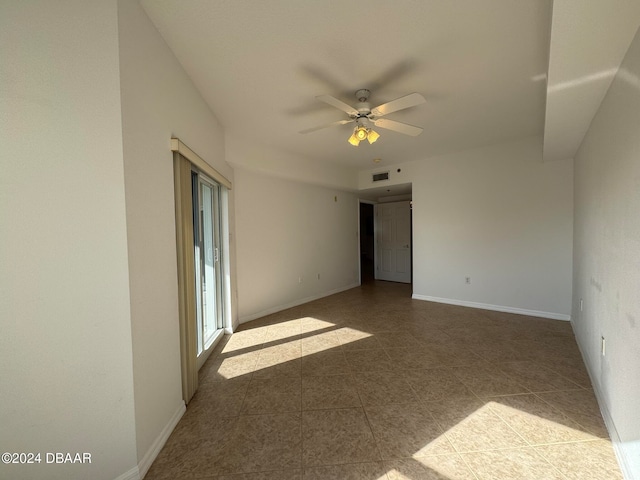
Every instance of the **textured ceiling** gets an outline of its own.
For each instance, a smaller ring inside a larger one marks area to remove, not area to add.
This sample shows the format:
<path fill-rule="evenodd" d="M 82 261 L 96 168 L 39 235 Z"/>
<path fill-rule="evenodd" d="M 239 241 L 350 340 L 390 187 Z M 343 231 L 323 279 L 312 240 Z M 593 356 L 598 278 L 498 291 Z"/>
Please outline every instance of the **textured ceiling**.
<path fill-rule="evenodd" d="M 373 167 L 372 160 L 379 157 L 381 166 L 537 135 L 544 136 L 544 160 L 555 160 L 574 156 L 640 23 L 640 2 L 636 0 L 554 0 L 527 0 L 398 0 L 370 0 L 366 2 L 277 0 L 141 0 L 143 7 L 218 118 L 227 134 L 248 144 L 329 164 L 334 163 L 360 170 Z M 346 143 L 353 125 L 344 125 L 301 135 L 298 131 L 348 118 L 345 113 L 315 99 L 319 95 L 332 95 L 354 106 L 354 92 L 361 88 L 371 89 L 370 103 L 375 106 L 415 91 L 425 96 L 427 103 L 385 117 L 425 128 L 421 136 L 411 137 L 378 128 L 381 138 L 374 144 L 354 147 Z"/>
<path fill-rule="evenodd" d="M 366 2 L 277 0 L 265 2 L 241 0 L 141 0 L 143 6 L 229 135 L 244 136 L 248 142 L 322 162 L 332 162 L 358 169 L 371 168 L 373 158 L 382 158 L 381 165 L 397 163 L 543 133 L 551 15 L 551 1 L 475 0 L 434 0 L 408 1 L 370 0 Z M 417 91 L 428 100 L 425 104 L 391 114 L 387 118 L 423 127 L 424 133 L 416 138 L 377 128 L 382 137 L 374 144 L 354 147 L 346 143 L 353 126 L 345 125 L 302 135 L 297 131 L 347 118 L 346 114 L 314 99 L 326 93 L 354 105 L 354 92 L 361 87 L 372 90 L 370 102 L 374 106 Z"/>

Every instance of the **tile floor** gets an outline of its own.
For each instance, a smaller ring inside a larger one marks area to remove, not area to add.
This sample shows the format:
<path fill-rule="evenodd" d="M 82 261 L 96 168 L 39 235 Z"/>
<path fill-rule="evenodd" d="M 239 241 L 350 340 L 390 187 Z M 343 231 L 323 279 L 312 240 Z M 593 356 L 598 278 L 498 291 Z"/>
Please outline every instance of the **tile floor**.
<path fill-rule="evenodd" d="M 375 480 L 491 480 L 622 479 L 602 418 L 569 323 L 412 300 L 409 285 L 376 282 L 242 325 L 238 332 L 225 338 L 200 371 L 200 389 L 146 476 L 146 480 L 182 479 L 251 480 Z"/>

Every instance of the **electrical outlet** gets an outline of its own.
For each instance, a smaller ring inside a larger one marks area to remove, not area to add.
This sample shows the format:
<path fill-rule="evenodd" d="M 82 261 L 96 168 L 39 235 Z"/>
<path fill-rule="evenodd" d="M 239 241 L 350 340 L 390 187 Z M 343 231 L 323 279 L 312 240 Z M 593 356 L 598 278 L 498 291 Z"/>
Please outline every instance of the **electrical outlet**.
<path fill-rule="evenodd" d="M 469 285 L 470 283 L 471 285 L 471 278 L 470 276 L 466 276 L 465 279 L 465 284 Z"/>
<path fill-rule="evenodd" d="M 580 302 L 580 312 L 584 311 L 583 310 L 583 300 L 581 297 Z"/>
<path fill-rule="evenodd" d="M 298 281 L 300 285 L 303 281 L 303 277 L 299 277 Z"/>
<path fill-rule="evenodd" d="M 601 338 L 601 352 L 602 356 L 605 356 L 606 352 L 606 347 L 605 338 L 603 335 Z"/>

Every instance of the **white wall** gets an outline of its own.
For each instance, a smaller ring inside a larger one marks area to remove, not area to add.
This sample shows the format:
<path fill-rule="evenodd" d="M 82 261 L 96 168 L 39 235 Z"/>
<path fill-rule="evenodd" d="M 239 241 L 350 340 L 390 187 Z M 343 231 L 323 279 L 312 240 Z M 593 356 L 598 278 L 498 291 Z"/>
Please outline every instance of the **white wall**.
<path fill-rule="evenodd" d="M 184 407 L 181 388 L 176 257 L 176 244 L 172 153 L 169 148 L 171 136 L 177 136 L 227 178 L 233 181 L 233 170 L 224 160 L 224 138 L 222 128 L 138 3 L 130 0 L 118 0 L 125 185 L 129 257 L 136 423 L 138 459 L 144 472 L 158 447 L 164 429 L 170 429 Z"/>
<path fill-rule="evenodd" d="M 517 142 L 465 151 L 392 167 L 389 184 L 412 183 L 413 201 L 414 297 L 451 303 L 564 319 L 569 319 L 571 303 L 572 233 L 572 160 L 547 163 L 541 162 L 541 139 L 531 138 Z M 359 188 L 371 188 L 371 173 L 385 168 L 378 168 L 359 174 Z M 472 283 L 465 285 L 465 276 L 470 276 Z"/>
<path fill-rule="evenodd" d="M 111 480 L 136 466 L 136 454 L 125 208 L 120 107 L 116 2 L 77 0 L 59 1 L 1 2 L 0 6 L 0 160 L 0 222 L 2 234 L 0 259 L 0 452 L 42 452 L 42 463 L 35 465 L 0 465 L 0 478 L 23 479 L 57 479 L 86 478 Z M 91 465 L 46 465 L 45 452 L 91 452 Z"/>
<path fill-rule="evenodd" d="M 355 170 L 329 161 L 321 162 L 304 158 L 291 154 L 274 150 L 265 145 L 254 145 L 249 139 L 226 134 L 226 159 L 232 165 L 255 171 L 267 175 L 305 183 L 309 183 L 325 187 L 351 191 L 356 191 L 358 175 Z"/>
<path fill-rule="evenodd" d="M 628 478 L 640 479 L 640 418 L 639 412 L 640 386 L 640 125 L 640 35 L 637 34 L 575 158 L 575 215 L 573 325 L 595 387 L 614 424 L 614 436 L 618 436 Z M 606 357 L 600 354 L 600 336 L 606 338 Z M 580 298 L 584 303 L 580 313 Z"/>
<path fill-rule="evenodd" d="M 355 194 L 273 177 L 241 168 L 235 168 L 236 205 L 236 229 L 239 314 L 241 322 L 344 289 L 356 286 L 358 281 L 358 202 Z"/>

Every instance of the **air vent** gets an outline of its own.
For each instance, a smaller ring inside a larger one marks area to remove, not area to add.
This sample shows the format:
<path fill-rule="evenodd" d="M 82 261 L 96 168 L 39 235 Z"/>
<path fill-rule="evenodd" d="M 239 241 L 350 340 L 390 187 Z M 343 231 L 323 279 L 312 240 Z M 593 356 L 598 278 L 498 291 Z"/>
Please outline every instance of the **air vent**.
<path fill-rule="evenodd" d="M 383 172 L 381 173 L 376 173 L 372 175 L 373 182 L 383 181 L 384 180 L 388 180 L 389 178 L 389 172 Z"/>

